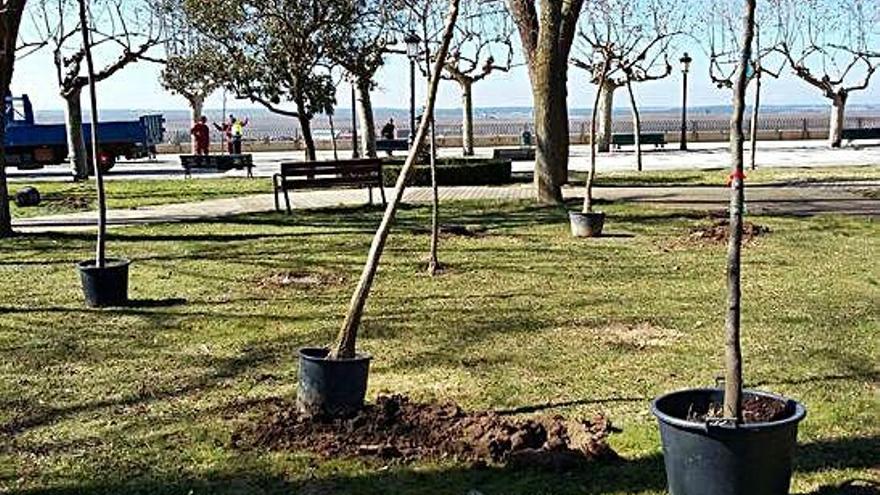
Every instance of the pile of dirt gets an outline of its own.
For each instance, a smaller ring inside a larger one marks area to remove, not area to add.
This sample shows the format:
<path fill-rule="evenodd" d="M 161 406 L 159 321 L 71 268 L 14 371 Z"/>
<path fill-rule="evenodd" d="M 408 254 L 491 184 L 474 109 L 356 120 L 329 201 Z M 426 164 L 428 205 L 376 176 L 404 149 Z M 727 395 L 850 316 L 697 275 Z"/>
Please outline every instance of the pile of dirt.
<path fill-rule="evenodd" d="M 786 404 L 778 400 L 761 396 L 753 396 L 745 399 L 742 404 L 742 416 L 743 423 L 758 423 L 778 421 L 784 419 L 787 415 Z M 708 411 L 693 411 L 688 416 L 688 421 L 704 422 L 707 420 L 720 419 L 724 418 L 722 403 L 713 402 L 709 406 Z"/>
<path fill-rule="evenodd" d="M 344 283 L 344 278 L 340 276 L 334 276 L 326 273 L 302 271 L 285 271 L 270 274 L 260 277 L 256 283 L 262 289 L 305 288 L 317 288 L 338 285 Z"/>
<path fill-rule="evenodd" d="M 440 238 L 463 237 L 482 237 L 488 235 L 486 227 L 479 225 L 442 224 L 439 228 Z M 431 234 L 431 228 L 420 228 L 415 231 L 421 234 Z"/>
<path fill-rule="evenodd" d="M 559 416 L 546 416 L 518 420 L 506 418 L 490 411 L 466 412 L 453 403 L 419 403 L 399 395 L 380 397 L 351 418 L 330 418 L 306 416 L 297 412 L 293 404 L 267 406 L 259 420 L 240 429 L 233 435 L 233 443 L 239 448 L 266 448 L 274 450 L 310 451 L 324 457 L 365 457 L 384 460 L 408 461 L 449 458 L 481 464 L 493 463 L 561 470 L 570 469 L 590 460 L 607 460 L 618 458 L 606 441 L 612 430 L 610 422 L 601 415 L 589 420 L 572 420 Z"/>
<path fill-rule="evenodd" d="M 44 198 L 47 203 L 51 203 L 57 207 L 72 210 L 84 211 L 92 209 L 96 201 L 94 197 L 88 195 L 72 194 L 49 194 Z"/>
<path fill-rule="evenodd" d="M 723 219 L 713 222 L 712 225 L 693 228 L 686 237 L 684 241 L 691 244 L 726 244 L 729 239 L 729 219 Z M 752 241 L 756 238 L 770 233 L 770 228 L 746 221 L 743 224 L 743 242 L 748 243 Z"/>

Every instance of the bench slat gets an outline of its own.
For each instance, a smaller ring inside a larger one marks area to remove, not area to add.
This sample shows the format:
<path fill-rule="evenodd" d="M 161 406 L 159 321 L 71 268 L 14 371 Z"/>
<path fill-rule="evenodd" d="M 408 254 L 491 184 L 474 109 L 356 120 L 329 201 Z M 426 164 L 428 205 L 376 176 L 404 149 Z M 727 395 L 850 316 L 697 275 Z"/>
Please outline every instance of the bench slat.
<path fill-rule="evenodd" d="M 378 187 L 382 185 L 380 178 L 377 177 L 372 180 L 363 180 L 359 179 L 355 180 L 343 177 L 328 177 L 324 178 L 319 178 L 308 180 L 295 180 L 287 179 L 282 182 L 282 186 L 287 189 L 320 188 L 334 186 L 374 186 Z"/>

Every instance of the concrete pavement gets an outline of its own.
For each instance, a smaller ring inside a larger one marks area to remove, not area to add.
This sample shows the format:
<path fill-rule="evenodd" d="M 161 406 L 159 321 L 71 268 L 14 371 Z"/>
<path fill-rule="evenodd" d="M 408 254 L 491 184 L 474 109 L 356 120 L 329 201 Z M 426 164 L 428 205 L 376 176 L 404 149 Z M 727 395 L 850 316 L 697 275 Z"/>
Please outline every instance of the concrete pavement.
<path fill-rule="evenodd" d="M 852 184 L 829 183 L 804 186 L 753 186 L 747 188 L 747 207 L 750 214 L 805 215 L 833 213 L 880 216 L 880 201 L 851 191 Z M 274 207 L 273 195 L 264 194 L 197 202 L 144 207 L 128 210 L 109 210 L 107 223 L 113 227 L 142 224 L 200 220 L 234 215 L 272 211 Z M 726 209 L 730 192 L 725 187 L 687 186 L 671 187 L 607 187 L 595 189 L 596 197 L 606 200 L 622 200 L 662 206 L 709 211 Z M 441 202 L 476 199 L 499 200 L 529 199 L 535 197 L 531 183 L 506 186 L 469 186 L 440 188 Z M 89 231 L 95 229 L 95 212 L 81 212 L 77 213 L 15 220 L 14 227 L 21 232 L 67 231 Z M 294 209 L 317 208 L 344 205 L 358 205 L 367 203 L 367 191 L 362 189 L 343 189 L 291 193 Z M 405 191 L 404 201 L 410 203 L 426 203 L 431 201 L 431 188 L 415 187 Z M 566 198 L 582 197 L 582 187 L 566 187 L 563 192 Z M 880 188 L 879 181 L 864 181 L 856 187 L 865 188 Z"/>
<path fill-rule="evenodd" d="M 860 141 L 857 145 L 834 149 L 828 148 L 824 140 L 809 141 L 763 141 L 758 143 L 757 167 L 802 167 L 880 164 L 880 141 Z M 644 170 L 705 169 L 724 168 L 728 166 L 728 148 L 726 143 L 692 143 L 688 152 L 679 151 L 673 142 L 668 149 L 656 150 L 649 146 L 643 152 Z M 120 162 L 107 176 L 107 180 L 124 180 L 134 178 L 166 178 L 183 177 L 183 172 L 177 155 L 161 155 L 154 161 Z M 303 160 L 303 152 L 263 152 L 254 154 L 255 176 L 268 177 L 277 172 L 280 161 Z M 68 180 L 70 176 L 66 166 L 54 166 L 35 171 L 22 171 L 12 168 L 8 170 L 11 182 L 24 182 L 32 180 Z M 621 151 L 600 154 L 597 165 L 599 172 L 635 170 L 635 158 L 631 148 Z M 590 146 L 579 145 L 570 147 L 570 170 L 583 171 L 589 169 Z M 213 173 L 195 173 L 194 178 L 210 178 L 244 176 L 244 171 L 231 171 L 225 174 Z M 513 162 L 514 172 L 529 172 L 533 170 L 533 162 Z M 444 148 L 439 151 L 442 157 L 460 155 L 460 150 L 456 148 Z M 477 148 L 477 156 L 491 157 L 493 148 Z M 332 152 L 320 151 L 319 160 L 333 159 Z M 340 157 L 348 156 L 343 152 Z"/>

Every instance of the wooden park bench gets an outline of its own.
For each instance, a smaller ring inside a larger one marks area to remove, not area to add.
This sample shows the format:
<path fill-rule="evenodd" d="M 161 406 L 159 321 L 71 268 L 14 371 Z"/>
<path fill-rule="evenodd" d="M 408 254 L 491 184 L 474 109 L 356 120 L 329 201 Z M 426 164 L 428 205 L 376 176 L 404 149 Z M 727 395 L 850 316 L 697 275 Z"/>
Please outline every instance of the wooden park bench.
<path fill-rule="evenodd" d="M 376 139 L 376 150 L 386 152 L 390 155 L 392 155 L 394 151 L 408 151 L 410 144 L 408 139 Z"/>
<path fill-rule="evenodd" d="M 212 171 L 227 171 L 233 169 L 241 170 L 246 169 L 248 178 L 253 178 L 253 160 L 251 154 L 228 155 L 224 154 L 222 155 L 180 155 L 180 160 L 185 172 L 185 177 L 190 177 L 193 169 Z"/>
<path fill-rule="evenodd" d="M 842 129 L 842 139 L 848 142 L 851 142 L 855 140 L 867 140 L 880 139 L 880 128 L 858 128 L 854 129 Z"/>
<path fill-rule="evenodd" d="M 655 146 L 655 148 L 665 148 L 666 143 L 665 134 L 663 133 L 640 133 L 640 144 L 646 145 L 650 144 Z M 612 141 L 611 143 L 615 149 L 619 150 L 623 146 L 635 146 L 635 133 L 614 133 L 612 136 Z"/>
<path fill-rule="evenodd" d="M 280 164 L 280 173 L 273 175 L 273 181 L 276 211 L 280 211 L 280 194 L 283 193 L 288 214 L 292 213 L 289 191 L 303 189 L 327 189 L 339 187 L 367 187 L 369 191 L 369 203 L 373 204 L 373 187 L 379 188 L 383 205 L 387 204 L 384 190 L 382 186 L 382 161 L 378 159 L 356 159 L 351 160 L 300 162 L 284 162 Z"/>
<path fill-rule="evenodd" d="M 517 147 L 515 148 L 495 148 L 493 151 L 493 158 L 497 159 L 515 161 L 531 161 L 535 160 L 535 147 Z"/>

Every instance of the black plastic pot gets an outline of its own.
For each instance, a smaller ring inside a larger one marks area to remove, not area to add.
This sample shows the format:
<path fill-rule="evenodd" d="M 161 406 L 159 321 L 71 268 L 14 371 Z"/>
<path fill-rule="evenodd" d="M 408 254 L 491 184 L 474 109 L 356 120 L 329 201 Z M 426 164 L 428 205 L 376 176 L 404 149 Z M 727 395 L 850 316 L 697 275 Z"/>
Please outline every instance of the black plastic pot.
<path fill-rule="evenodd" d="M 324 348 L 301 348 L 299 352 L 299 379 L 297 397 L 297 405 L 301 412 L 314 415 L 335 416 L 351 416 L 363 407 L 368 379 L 370 356 L 365 354 L 359 354 L 353 359 L 327 359 L 330 350 Z"/>
<path fill-rule="evenodd" d="M 596 212 L 586 213 L 570 211 L 569 213 L 572 235 L 576 237 L 596 237 L 601 236 L 605 220 L 605 213 L 601 212 Z"/>
<path fill-rule="evenodd" d="M 798 424 L 806 415 L 805 407 L 795 401 L 764 392 L 744 391 L 744 398 L 758 395 L 782 401 L 787 409 L 785 419 L 773 422 L 736 425 L 725 423 L 687 421 L 689 411 L 706 411 L 710 403 L 723 402 L 723 391 L 719 389 L 687 389 L 662 396 L 652 401 L 652 411 L 659 421 L 669 490 L 670 495 L 788 495 L 792 470 L 792 464 L 796 443 Z"/>
<path fill-rule="evenodd" d="M 126 259 L 107 259 L 103 267 L 97 267 L 94 259 L 78 263 L 77 267 L 79 272 L 86 304 L 91 307 L 124 306 L 128 301 L 128 285 L 130 261 Z"/>

